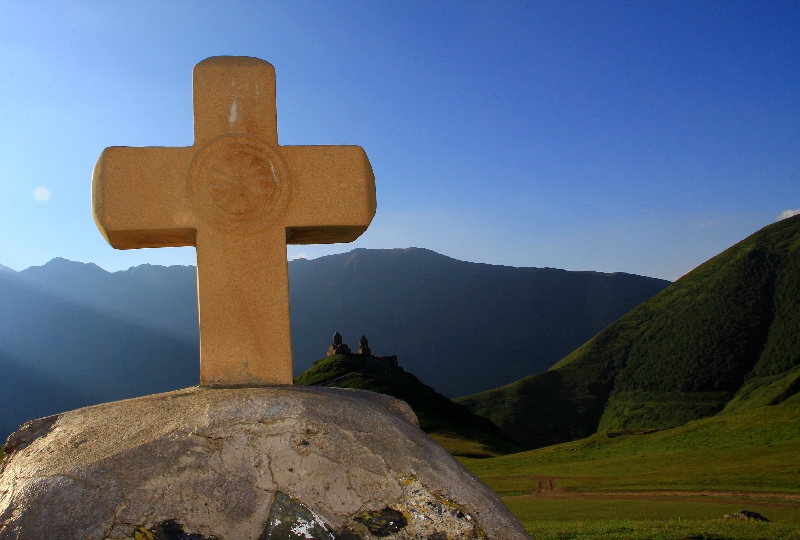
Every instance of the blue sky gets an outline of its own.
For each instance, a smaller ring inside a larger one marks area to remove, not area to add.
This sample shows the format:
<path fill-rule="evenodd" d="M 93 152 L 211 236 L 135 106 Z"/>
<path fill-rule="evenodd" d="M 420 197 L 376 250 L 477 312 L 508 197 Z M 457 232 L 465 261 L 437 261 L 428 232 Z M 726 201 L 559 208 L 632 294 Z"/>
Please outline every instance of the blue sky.
<path fill-rule="evenodd" d="M 117 270 L 140 264 L 194 264 L 193 248 L 116 251 L 108 246 L 93 224 L 90 202 L 91 170 L 106 146 L 186 146 L 192 144 L 191 67 L 213 55 L 245 55 L 263 58 L 276 66 L 280 144 L 358 144 L 366 149 L 376 176 L 379 210 L 369 230 L 354 244 L 289 247 L 289 257 L 313 257 L 355 248 L 425 247 L 459 259 L 496 264 L 634 273 L 674 279 L 785 213 L 800 209 L 800 2 L 381 2 L 73 2 L 3 2 L 0 11 L 0 263 L 18 270 L 61 256 Z"/>

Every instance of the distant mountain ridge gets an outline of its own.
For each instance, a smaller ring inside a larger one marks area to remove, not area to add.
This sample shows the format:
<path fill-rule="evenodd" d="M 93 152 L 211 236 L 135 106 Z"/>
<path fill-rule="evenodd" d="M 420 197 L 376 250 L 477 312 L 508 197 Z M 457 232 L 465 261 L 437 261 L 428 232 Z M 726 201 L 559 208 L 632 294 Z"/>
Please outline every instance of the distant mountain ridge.
<path fill-rule="evenodd" d="M 15 274 L 22 283 L 50 295 L 128 320 L 155 331 L 193 342 L 198 340 L 196 281 L 196 272 L 194 266 L 158 266 L 146 264 L 134 267 L 124 271 L 109 272 L 92 263 L 80 263 L 61 258 L 56 258 L 41 266 L 30 267 Z"/>
<path fill-rule="evenodd" d="M 677 426 L 727 410 L 779 404 L 800 391 L 800 215 L 766 227 L 703 264 L 602 331 L 545 372 L 526 377 L 507 386 L 456 399 L 475 413 L 485 416 L 517 440 L 534 448 L 586 437 L 598 431 L 656 429 Z"/>
<path fill-rule="evenodd" d="M 584 341 L 646 299 L 663 290 L 670 282 L 622 273 L 577 272 L 545 268 L 517 268 L 459 261 L 425 249 L 410 248 L 385 250 L 358 250 L 308 261 L 296 260 L 289 264 L 295 373 L 301 373 L 324 353 L 334 331 L 339 331 L 352 346 L 362 333 L 368 336 L 376 354 L 398 354 L 408 370 L 449 398 L 509 383 L 529 374 L 545 370 Z"/>
<path fill-rule="evenodd" d="M 529 268 L 515 268 L 460 262 L 424 249 L 360 250 L 313 260 L 289 262 L 295 374 L 301 373 L 325 352 L 334 331 L 340 331 L 353 346 L 359 335 L 368 334 L 376 354 L 395 353 L 408 360 L 407 368 L 449 397 L 494 387 L 546 368 L 626 311 L 664 288 L 669 282 L 637 276 Z M 141 265 L 125 271 L 110 273 L 95 265 L 55 259 L 43 266 L 0 273 L 0 359 L 0 394 L 9 392 L 3 367 L 49 378 L 52 389 L 37 393 L 46 404 L 52 395 L 72 396 L 66 401 L 36 410 L 58 412 L 69 402 L 70 408 L 195 385 L 199 379 L 199 362 L 195 268 Z M 31 417 L 22 412 L 0 418 L 0 429 L 7 433 Z"/>

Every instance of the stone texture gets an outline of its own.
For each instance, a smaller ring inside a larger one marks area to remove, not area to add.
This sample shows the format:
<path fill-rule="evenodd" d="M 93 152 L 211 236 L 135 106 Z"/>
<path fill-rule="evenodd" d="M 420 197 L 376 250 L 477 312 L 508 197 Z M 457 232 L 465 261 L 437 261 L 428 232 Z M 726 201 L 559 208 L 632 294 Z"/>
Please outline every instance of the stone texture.
<path fill-rule="evenodd" d="M 191 147 L 109 147 L 102 152 L 93 173 L 92 203 L 95 222 L 107 241 L 117 249 L 180 246 L 197 246 L 198 295 L 200 319 L 201 385 L 292 384 L 292 372 L 286 244 L 353 242 L 369 225 L 377 209 L 373 171 L 363 149 L 357 146 L 284 146 L 278 145 L 275 70 L 268 62 L 248 57 L 212 57 L 194 67 L 194 143 Z"/>
<path fill-rule="evenodd" d="M 278 387 L 223 389 L 196 388 L 89 407 L 30 422 L 9 438 L 0 481 L 0 539 L 157 539 L 176 538 L 196 540 L 385 539 L 521 539 L 529 537 L 496 495 L 416 426 L 416 417 L 405 402 L 366 391 L 311 387 Z"/>

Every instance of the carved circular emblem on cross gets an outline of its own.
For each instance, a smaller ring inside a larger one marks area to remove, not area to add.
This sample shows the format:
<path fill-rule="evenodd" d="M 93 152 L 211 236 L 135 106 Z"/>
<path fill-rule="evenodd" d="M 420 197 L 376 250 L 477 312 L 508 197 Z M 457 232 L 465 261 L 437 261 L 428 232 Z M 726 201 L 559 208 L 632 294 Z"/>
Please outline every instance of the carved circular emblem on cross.
<path fill-rule="evenodd" d="M 280 216 L 287 206 L 289 192 L 288 171 L 279 154 L 267 143 L 253 136 L 237 135 L 224 135 L 213 140 L 201 148 L 194 157 L 188 176 L 189 190 L 202 217 L 213 224 L 232 230 L 249 231 L 263 228 Z"/>

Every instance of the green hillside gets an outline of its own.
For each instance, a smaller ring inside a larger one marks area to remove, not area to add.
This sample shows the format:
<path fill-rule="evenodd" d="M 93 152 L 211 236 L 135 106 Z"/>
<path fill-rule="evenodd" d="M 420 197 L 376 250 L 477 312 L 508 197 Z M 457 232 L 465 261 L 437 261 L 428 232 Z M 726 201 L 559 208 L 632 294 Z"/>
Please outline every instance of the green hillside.
<path fill-rule="evenodd" d="M 488 418 L 514 438 L 533 449 L 580 438 L 604 431 L 660 429 L 677 426 L 724 411 L 783 402 L 800 390 L 800 381 L 794 368 L 800 364 L 800 216 L 773 223 L 715 257 L 619 319 L 548 370 L 500 388 L 456 399 L 475 413 Z"/>
<path fill-rule="evenodd" d="M 707 489 L 718 491 L 800 493 L 800 465 L 797 458 L 800 453 L 800 394 L 779 405 L 756 407 L 693 421 L 679 427 L 643 433 L 604 432 L 579 440 L 521 453 L 484 460 L 462 460 L 466 465 L 501 495 L 519 495 L 536 491 L 540 477 L 554 477 L 555 488 L 566 491 L 632 490 L 636 491 L 679 490 L 693 491 Z"/>
<path fill-rule="evenodd" d="M 369 362 L 363 357 L 356 355 L 335 355 L 320 360 L 295 380 L 295 384 L 338 387 L 368 390 L 397 397 L 410 405 L 419 419 L 421 428 L 454 455 L 483 458 L 522 451 L 524 448 L 510 438 L 488 420 L 473 414 L 464 407 L 453 402 L 430 387 L 420 382 L 415 376 L 398 366 L 380 362 Z"/>
<path fill-rule="evenodd" d="M 680 427 L 639 434 L 612 432 L 595 434 L 587 438 L 522 453 L 482 460 L 461 459 L 468 468 L 497 492 L 534 538 L 621 539 L 625 540 L 707 538 L 733 539 L 800 538 L 800 470 L 797 457 L 800 453 L 800 393 L 776 405 L 753 406 L 690 422 Z M 761 513 L 770 519 L 771 523 L 752 523 L 721 519 L 744 508 Z"/>

